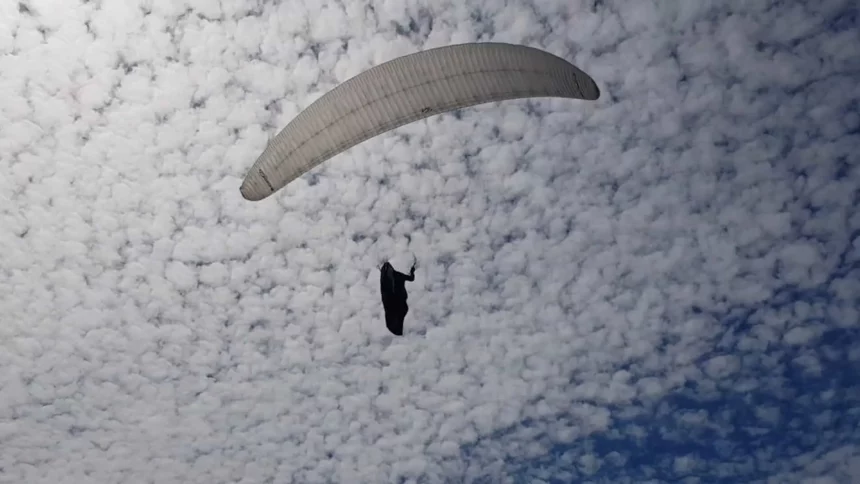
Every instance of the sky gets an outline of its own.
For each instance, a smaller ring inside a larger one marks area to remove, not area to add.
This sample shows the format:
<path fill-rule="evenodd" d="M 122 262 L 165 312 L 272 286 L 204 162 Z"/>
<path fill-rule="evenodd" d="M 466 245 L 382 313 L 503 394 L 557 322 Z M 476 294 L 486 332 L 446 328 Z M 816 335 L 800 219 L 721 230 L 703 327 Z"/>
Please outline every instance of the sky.
<path fill-rule="evenodd" d="M 847 0 L 779 1 L 390 0 L 381 2 L 224 0 L 26 0 L 0 2 L 0 445 L 0 482 L 58 483 L 737 483 L 860 483 L 860 85 L 860 7 Z M 244 201 L 238 186 L 268 140 L 320 95 L 373 65 L 423 49 L 484 40 L 525 44 L 565 58 L 592 76 L 602 91 L 599 100 L 537 99 L 498 102 L 427 118 L 371 139 L 333 158 L 262 202 Z M 390 335 L 384 326 L 377 267 L 387 259 L 404 272 L 418 261 L 403 338 Z"/>

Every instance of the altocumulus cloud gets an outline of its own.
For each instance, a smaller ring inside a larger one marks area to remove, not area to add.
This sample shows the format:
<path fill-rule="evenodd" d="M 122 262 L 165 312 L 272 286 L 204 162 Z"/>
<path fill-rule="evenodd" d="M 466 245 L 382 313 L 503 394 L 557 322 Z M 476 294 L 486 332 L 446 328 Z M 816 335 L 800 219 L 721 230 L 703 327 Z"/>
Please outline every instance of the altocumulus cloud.
<path fill-rule="evenodd" d="M 98 2 L 30 0 L 0 2 L 0 345 L 0 479 L 4 482 L 312 483 L 319 482 L 765 482 L 845 483 L 860 479 L 860 404 L 858 324 L 860 280 L 858 7 L 843 1 L 800 2 L 512 1 L 176 1 Z M 327 162 L 262 203 L 245 202 L 237 187 L 268 139 L 318 96 L 368 67 L 417 50 L 468 41 L 504 41 L 540 47 L 575 63 L 597 80 L 603 94 L 598 101 L 519 100 L 437 116 L 375 138 Z M 403 270 L 414 252 L 419 261 L 404 338 L 391 338 L 382 322 L 376 267 L 386 257 Z"/>

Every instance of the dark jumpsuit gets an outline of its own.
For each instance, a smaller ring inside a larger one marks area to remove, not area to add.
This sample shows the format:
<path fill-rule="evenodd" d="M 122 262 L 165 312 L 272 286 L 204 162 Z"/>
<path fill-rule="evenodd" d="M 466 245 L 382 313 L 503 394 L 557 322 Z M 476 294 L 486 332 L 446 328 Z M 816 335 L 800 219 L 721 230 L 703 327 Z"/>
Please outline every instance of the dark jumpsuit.
<path fill-rule="evenodd" d="M 403 335 L 403 323 L 406 315 L 409 309 L 407 303 L 408 296 L 405 287 L 405 281 L 414 281 L 414 276 L 415 266 L 412 267 L 409 275 L 404 274 L 396 271 L 388 261 L 380 269 L 380 284 L 382 300 L 385 313 L 386 326 L 392 334 L 399 336 Z"/>

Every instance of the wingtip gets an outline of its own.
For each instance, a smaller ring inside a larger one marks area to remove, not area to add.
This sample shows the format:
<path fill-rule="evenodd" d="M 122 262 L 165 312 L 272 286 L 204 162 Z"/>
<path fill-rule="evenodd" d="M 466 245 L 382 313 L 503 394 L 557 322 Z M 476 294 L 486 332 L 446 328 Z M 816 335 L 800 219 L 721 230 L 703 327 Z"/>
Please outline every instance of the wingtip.
<path fill-rule="evenodd" d="M 243 198 L 248 201 L 259 201 L 267 197 L 266 195 L 262 195 L 251 187 L 247 180 L 242 183 L 240 187 L 240 192 Z"/>
<path fill-rule="evenodd" d="M 594 79 L 588 76 L 586 85 L 583 94 L 585 100 L 593 101 L 599 99 L 601 95 L 601 91 Z"/>

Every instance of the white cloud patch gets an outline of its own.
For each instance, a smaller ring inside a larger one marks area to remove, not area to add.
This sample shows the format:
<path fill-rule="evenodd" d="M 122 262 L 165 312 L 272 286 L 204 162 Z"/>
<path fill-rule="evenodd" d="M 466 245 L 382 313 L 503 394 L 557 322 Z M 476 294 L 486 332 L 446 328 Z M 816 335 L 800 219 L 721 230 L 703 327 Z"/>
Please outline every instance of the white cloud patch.
<path fill-rule="evenodd" d="M 860 235 L 858 147 L 860 136 L 856 8 L 839 2 L 685 3 L 544 0 L 464 2 L 217 2 L 213 1 L 71 2 L 25 0 L 0 3 L 0 415 L 0 474 L 14 482 L 548 482 L 851 482 L 858 479 L 858 340 Z M 509 101 L 432 117 L 374 138 L 334 158 L 261 203 L 243 201 L 237 187 L 268 139 L 327 90 L 375 64 L 418 50 L 471 40 L 525 43 L 567 58 L 596 78 L 603 94 L 597 102 L 541 99 Z M 385 259 L 406 270 L 414 254 L 419 262 L 403 339 L 390 336 L 384 327 L 376 267 Z"/>

